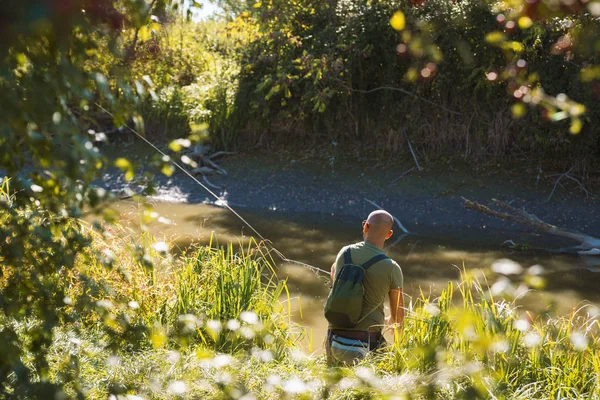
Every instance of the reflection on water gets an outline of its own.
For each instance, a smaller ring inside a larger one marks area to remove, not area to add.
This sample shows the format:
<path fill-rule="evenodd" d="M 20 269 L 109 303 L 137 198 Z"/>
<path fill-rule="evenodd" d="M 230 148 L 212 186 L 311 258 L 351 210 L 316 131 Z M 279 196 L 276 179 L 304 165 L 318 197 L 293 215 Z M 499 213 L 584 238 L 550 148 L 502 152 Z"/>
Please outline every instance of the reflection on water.
<path fill-rule="evenodd" d="M 434 296 L 447 286 L 448 281 L 457 279 L 463 266 L 468 269 L 482 269 L 488 272 L 493 261 L 502 258 L 510 258 L 527 267 L 537 264 L 544 267 L 547 285 L 544 291 L 533 291 L 519 301 L 530 310 L 541 313 L 552 308 L 561 314 L 567 313 L 584 300 L 600 304 L 600 295 L 597 289 L 600 282 L 600 258 L 587 258 L 552 254 L 545 252 L 517 252 L 505 249 L 467 245 L 460 242 L 458 238 L 430 239 L 419 237 L 408 237 L 387 250 L 388 255 L 397 261 L 403 270 L 407 300 L 418 295 L 421 290 Z M 340 248 L 345 245 L 361 240 L 361 220 L 351 220 L 334 216 L 295 214 L 289 215 L 268 211 L 255 212 L 241 211 L 241 215 L 287 257 L 328 270 Z M 155 223 L 150 224 L 151 231 L 172 242 L 182 249 L 193 243 L 207 243 L 213 232 L 220 243 L 234 242 L 247 243 L 252 231 L 226 209 L 202 204 L 192 204 L 156 203 L 153 210 L 174 223 L 170 225 Z M 286 278 L 292 295 L 293 320 L 309 329 L 308 342 L 309 350 L 320 351 L 320 345 L 326 329 L 322 308 L 329 289 L 328 277 L 295 264 L 281 264 L 278 269 L 280 278 Z M 132 202 L 121 202 L 114 207 L 122 215 L 122 222 L 140 226 L 139 205 Z"/>

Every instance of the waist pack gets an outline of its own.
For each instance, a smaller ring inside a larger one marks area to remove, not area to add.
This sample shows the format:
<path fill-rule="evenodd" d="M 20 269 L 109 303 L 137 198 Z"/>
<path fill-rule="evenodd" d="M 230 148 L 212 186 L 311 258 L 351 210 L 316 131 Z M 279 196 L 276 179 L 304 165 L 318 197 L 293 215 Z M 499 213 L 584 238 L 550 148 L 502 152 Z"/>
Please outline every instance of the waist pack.
<path fill-rule="evenodd" d="M 364 291 L 364 286 L 363 284 L 365 272 L 368 268 L 378 262 L 390 258 L 384 254 L 377 255 L 361 265 L 353 264 L 349 247 L 344 252 L 344 264 L 339 272 L 337 272 L 332 288 L 326 302 L 324 310 L 325 317 L 332 325 L 343 328 L 352 328 L 362 321 L 360 317 L 362 310 Z M 364 318 L 369 314 L 365 314 Z"/>

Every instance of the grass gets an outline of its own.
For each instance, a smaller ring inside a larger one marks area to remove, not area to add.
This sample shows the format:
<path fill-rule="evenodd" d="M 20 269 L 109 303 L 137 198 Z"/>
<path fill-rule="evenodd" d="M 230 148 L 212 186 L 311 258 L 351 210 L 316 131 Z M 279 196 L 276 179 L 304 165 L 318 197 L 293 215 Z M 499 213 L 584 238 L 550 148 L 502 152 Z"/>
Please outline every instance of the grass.
<path fill-rule="evenodd" d="M 118 347 L 102 346 L 100 331 L 88 326 L 77 334 L 67 325 L 58 332 L 53 353 L 53 367 L 57 378 L 68 353 L 77 355 L 80 367 L 80 379 L 91 398 L 104 398 L 108 393 L 137 395 L 143 398 L 364 398 L 403 395 L 407 398 L 593 398 L 600 395 L 598 384 L 600 357 L 597 338 L 598 326 L 593 307 L 583 307 L 566 316 L 550 318 L 536 317 L 517 307 L 509 300 L 496 297 L 486 283 L 465 271 L 459 284 L 450 283 L 437 299 L 422 294 L 408 304 L 405 329 L 386 350 L 374 354 L 354 367 L 328 368 L 322 357 L 304 355 L 296 345 L 298 337 L 292 334 L 284 305 L 277 300 L 285 290 L 285 282 L 277 281 L 267 252 L 253 243 L 236 251 L 231 243 L 223 248 L 199 247 L 177 259 L 148 250 L 157 259 L 157 280 L 152 280 L 147 269 L 126 254 L 132 247 L 123 246 L 116 252 L 120 261 L 105 278 L 105 285 L 119 288 L 105 294 L 116 304 L 134 300 L 140 305 L 134 314 L 152 328 L 133 352 L 123 343 Z M 112 247 L 125 239 L 115 237 Z M 153 250 L 157 243 L 148 243 Z"/>
<path fill-rule="evenodd" d="M 355 366 L 330 368 L 322 356 L 307 356 L 299 346 L 301 338 L 287 313 L 290 299 L 281 301 L 287 284 L 275 277 L 275 265 L 266 248 L 253 241 L 246 245 L 207 246 L 193 247 L 177 257 L 169 253 L 170 244 L 116 225 L 100 234 L 81 222 L 80 228 L 94 240 L 73 271 L 60 271 L 66 283 L 65 307 L 59 314 L 62 322 L 55 328 L 47 359 L 50 367 L 46 379 L 63 387 L 67 399 L 79 392 L 94 400 L 113 396 L 124 399 L 269 399 L 292 398 L 352 399 L 375 398 L 444 399 L 490 398 L 495 399 L 566 398 L 591 399 L 599 397 L 600 352 L 597 308 L 587 304 L 565 316 L 538 316 L 516 306 L 505 290 L 464 269 L 459 283 L 451 282 L 437 298 L 422 293 L 407 304 L 405 327 L 385 349 L 372 354 Z M 12 329 L 22 346 L 21 362 L 33 367 L 32 338 L 28 333 L 42 321 L 23 319 L 18 322 L 0 315 L 0 329 Z M 532 281 L 532 276 L 515 277 L 516 285 Z M 9 376 L 5 383 L 9 387 L 15 381 Z M 43 377 L 31 376 L 34 383 Z"/>

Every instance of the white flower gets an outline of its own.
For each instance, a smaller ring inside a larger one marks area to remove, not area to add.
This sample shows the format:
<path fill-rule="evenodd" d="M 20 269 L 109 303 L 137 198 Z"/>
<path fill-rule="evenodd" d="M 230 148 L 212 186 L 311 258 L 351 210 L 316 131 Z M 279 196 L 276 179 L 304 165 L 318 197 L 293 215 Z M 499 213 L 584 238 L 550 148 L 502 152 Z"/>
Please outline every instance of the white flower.
<path fill-rule="evenodd" d="M 500 353 L 504 353 L 508 351 L 510 347 L 509 348 L 509 343 L 503 340 L 499 340 L 501 341 L 494 342 L 491 346 L 492 351 L 495 352 Z"/>
<path fill-rule="evenodd" d="M 128 305 L 131 309 L 135 309 L 134 310 L 139 308 L 139 303 L 136 301 L 130 301 L 129 303 L 128 301 Z"/>
<path fill-rule="evenodd" d="M 356 368 L 355 372 L 356 376 L 366 382 L 371 383 L 377 380 L 377 378 L 373 372 L 373 371 L 368 368 L 361 366 Z"/>
<path fill-rule="evenodd" d="M 167 356 L 167 359 L 170 363 L 174 364 L 180 361 L 181 357 L 180 353 L 176 351 L 170 351 Z"/>
<path fill-rule="evenodd" d="M 496 261 L 492 265 L 492 270 L 497 273 L 505 275 L 511 275 L 520 274 L 523 270 L 522 266 L 518 263 L 509 259 L 501 259 Z"/>
<path fill-rule="evenodd" d="M 107 359 L 107 364 L 114 367 L 119 366 L 121 363 L 121 361 L 119 357 L 115 355 L 110 355 Z"/>
<path fill-rule="evenodd" d="M 169 249 L 169 248 L 168 244 L 163 241 L 161 241 L 154 244 L 153 247 L 158 253 L 166 253 Z"/>
<path fill-rule="evenodd" d="M 531 275 L 537 276 L 542 274 L 544 273 L 544 269 L 541 265 L 537 264 L 530 267 L 529 267 L 527 272 Z"/>
<path fill-rule="evenodd" d="M 232 363 L 233 359 L 231 356 L 223 354 L 222 354 L 215 356 L 212 361 L 212 365 L 216 368 L 221 368 L 229 365 Z"/>
<path fill-rule="evenodd" d="M 128 400 L 145 400 L 144 398 L 136 395 L 134 395 L 128 394 L 130 395 L 126 395 L 125 399 Z"/>
<path fill-rule="evenodd" d="M 240 327 L 240 322 L 236 319 L 232 319 L 227 322 L 227 329 L 229 329 L 231 331 L 235 331 L 239 329 Z"/>
<path fill-rule="evenodd" d="M 43 191 L 43 188 L 41 186 L 34 184 L 33 183 L 30 187 L 32 191 L 38 193 Z"/>
<path fill-rule="evenodd" d="M 255 337 L 255 333 L 253 329 L 251 327 L 245 326 L 241 328 L 239 332 L 245 339 L 250 340 L 254 338 Z"/>
<path fill-rule="evenodd" d="M 263 337 L 264 344 L 270 345 L 274 343 L 275 339 L 274 335 L 268 334 Z"/>
<path fill-rule="evenodd" d="M 492 294 L 492 295 L 496 296 L 504 293 L 509 294 L 510 294 L 515 291 L 510 281 L 506 278 L 502 277 L 492 285 L 490 289 Z"/>
<path fill-rule="evenodd" d="M 258 323 L 258 316 L 253 312 L 245 311 L 240 314 L 240 319 L 245 322 L 249 324 L 254 325 Z"/>
<path fill-rule="evenodd" d="M 72 299 L 68 296 L 66 296 L 65 298 L 64 296 L 63 303 L 67 305 L 71 305 L 73 303 Z"/>
<path fill-rule="evenodd" d="M 530 326 L 530 322 L 524 319 L 518 319 L 514 324 L 515 329 L 516 329 L 522 332 L 529 330 Z"/>
<path fill-rule="evenodd" d="M 274 357 L 271 351 L 267 350 L 263 350 L 265 351 L 261 352 L 260 357 L 261 361 L 266 363 L 271 361 L 275 358 Z"/>
<path fill-rule="evenodd" d="M 194 328 L 201 325 L 202 321 L 194 315 L 192 314 L 182 314 L 178 316 L 178 321 L 192 328 Z M 220 322 L 216 321 L 219 325 L 220 328 Z"/>
<path fill-rule="evenodd" d="M 267 377 L 267 384 L 275 386 L 280 384 L 281 382 L 281 377 L 277 375 L 273 374 L 272 374 Z"/>
<path fill-rule="evenodd" d="M 220 332 L 222 327 L 222 325 L 220 321 L 216 320 L 211 320 L 206 323 L 206 327 L 211 331 L 216 334 Z"/>
<path fill-rule="evenodd" d="M 106 300 L 100 300 L 96 302 L 96 305 L 101 308 L 109 309 L 113 308 L 113 304 L 110 301 Z"/>
<path fill-rule="evenodd" d="M 224 385 L 228 385 L 232 380 L 232 378 L 230 374 L 225 372 L 223 372 L 215 374 L 214 379 L 217 383 Z"/>
<path fill-rule="evenodd" d="M 103 252 L 104 260 L 106 263 L 110 263 L 114 261 L 115 257 L 114 253 L 109 249 L 105 249 Z"/>
<path fill-rule="evenodd" d="M 540 335 L 534 332 L 529 333 L 523 337 L 523 341 L 525 346 L 531 348 L 539 345 L 541 341 L 541 339 Z"/>
<path fill-rule="evenodd" d="M 359 386 L 359 382 L 356 379 L 352 378 L 345 377 L 339 381 L 338 385 L 341 390 L 346 390 Z"/>
<path fill-rule="evenodd" d="M 570 340 L 575 350 L 580 351 L 581 351 L 585 350 L 588 346 L 588 338 L 583 334 L 579 332 L 575 332 L 570 335 Z"/>
<path fill-rule="evenodd" d="M 428 303 L 425 307 L 424 310 L 432 316 L 437 316 L 440 314 L 440 310 L 438 306 L 437 305 L 432 303 Z"/>
<path fill-rule="evenodd" d="M 170 384 L 168 389 L 172 394 L 179 395 L 184 394 L 186 390 L 186 384 L 182 381 L 175 381 Z"/>
<path fill-rule="evenodd" d="M 301 394 L 307 391 L 306 385 L 303 381 L 296 377 L 292 377 L 292 378 L 283 382 L 283 386 L 282 387 L 285 392 L 291 394 Z"/>

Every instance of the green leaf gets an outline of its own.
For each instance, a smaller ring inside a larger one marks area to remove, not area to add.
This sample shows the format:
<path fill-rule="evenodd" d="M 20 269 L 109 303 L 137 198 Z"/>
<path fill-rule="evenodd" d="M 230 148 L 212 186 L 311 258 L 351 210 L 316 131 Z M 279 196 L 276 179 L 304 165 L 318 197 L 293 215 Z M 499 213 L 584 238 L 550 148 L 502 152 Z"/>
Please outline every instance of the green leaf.
<path fill-rule="evenodd" d="M 169 164 L 165 164 L 162 168 L 161 171 L 165 176 L 170 177 L 174 172 L 174 167 L 172 164 L 168 163 Z"/>
<path fill-rule="evenodd" d="M 123 171 L 129 170 L 132 169 L 132 165 L 131 164 L 127 159 L 123 158 L 118 158 L 115 162 L 115 166 L 119 168 Z"/>

